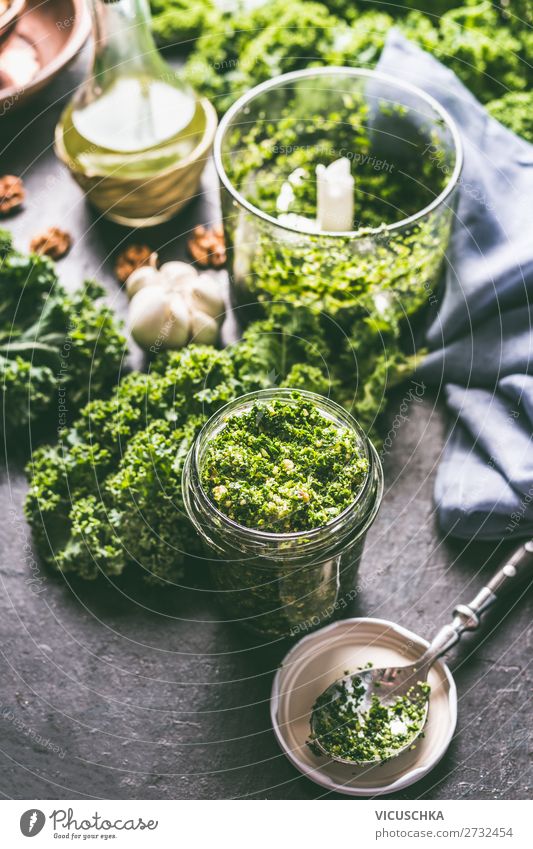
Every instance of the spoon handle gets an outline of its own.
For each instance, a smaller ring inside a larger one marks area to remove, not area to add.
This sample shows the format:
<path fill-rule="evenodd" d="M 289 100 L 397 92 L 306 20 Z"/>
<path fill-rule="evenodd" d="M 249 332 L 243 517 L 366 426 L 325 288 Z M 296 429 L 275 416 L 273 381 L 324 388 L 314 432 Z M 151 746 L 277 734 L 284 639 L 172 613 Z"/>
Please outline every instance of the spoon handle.
<path fill-rule="evenodd" d="M 483 587 L 469 604 L 458 604 L 454 610 L 452 623 L 446 625 L 438 632 L 428 648 L 417 664 L 418 668 L 425 666 L 429 669 L 436 659 L 448 651 L 460 638 L 465 631 L 472 631 L 478 628 L 480 624 L 480 616 L 500 598 L 527 578 L 533 579 L 533 540 L 530 540 L 520 546 L 499 569 L 487 584 Z"/>

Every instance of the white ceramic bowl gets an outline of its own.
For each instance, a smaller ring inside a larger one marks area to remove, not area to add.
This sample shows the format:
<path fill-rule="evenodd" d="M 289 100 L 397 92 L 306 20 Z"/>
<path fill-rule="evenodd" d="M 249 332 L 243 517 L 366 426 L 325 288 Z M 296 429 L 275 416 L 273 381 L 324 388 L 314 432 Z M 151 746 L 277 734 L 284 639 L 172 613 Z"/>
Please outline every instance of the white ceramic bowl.
<path fill-rule="evenodd" d="M 367 767 L 345 766 L 325 757 L 313 754 L 307 745 L 311 709 L 318 695 L 346 671 L 354 671 L 370 662 L 377 667 L 409 664 L 421 655 L 428 644 L 421 637 L 389 621 L 370 618 L 354 618 L 333 623 L 301 639 L 285 657 L 274 679 L 271 697 L 271 718 L 275 734 L 283 751 L 296 768 L 313 781 L 329 790 L 353 796 L 376 796 L 394 793 L 421 779 L 436 765 L 445 753 L 454 733 L 457 716 L 457 696 L 455 684 L 447 666 L 440 660 L 433 667 L 428 678 L 431 688 L 429 714 L 424 737 L 418 741 L 415 750 L 408 751 L 384 764 Z"/>

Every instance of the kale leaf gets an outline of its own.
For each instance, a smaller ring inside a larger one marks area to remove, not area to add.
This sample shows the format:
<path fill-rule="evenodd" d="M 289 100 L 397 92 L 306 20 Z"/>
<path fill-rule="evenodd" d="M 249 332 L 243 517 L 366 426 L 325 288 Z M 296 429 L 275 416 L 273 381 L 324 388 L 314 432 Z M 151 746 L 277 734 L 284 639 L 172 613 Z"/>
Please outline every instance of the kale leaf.
<path fill-rule="evenodd" d="M 213 28 L 218 25 L 222 19 L 222 15 L 217 6 L 212 0 L 168 0 L 151 0 L 152 22 L 153 31 L 159 44 L 186 47 L 208 29 Z"/>
<path fill-rule="evenodd" d="M 312 2 L 274 0 L 254 8 L 228 13 L 215 23 L 206 26 L 190 55 L 186 67 L 186 75 L 196 88 L 210 98 L 221 115 L 246 90 L 277 74 L 315 65 L 335 64 L 356 67 L 374 67 L 380 55 L 389 29 L 395 25 L 410 39 L 433 54 L 454 71 L 482 102 L 487 102 L 509 90 L 519 91 L 529 89 L 533 80 L 530 58 L 533 45 L 533 30 L 526 24 L 530 0 L 523 0 L 516 14 L 503 4 L 504 10 L 489 0 L 467 0 L 463 4 L 446 0 L 437 3 L 407 0 L 401 4 L 365 3 L 353 4 L 339 0 Z"/>
<path fill-rule="evenodd" d="M 137 564 L 147 581 L 159 583 L 181 582 L 186 555 L 198 551 L 198 538 L 185 515 L 181 499 L 181 470 L 188 449 L 201 424 L 219 407 L 236 396 L 240 387 L 229 353 L 206 346 L 192 346 L 170 354 L 149 374 L 133 373 L 123 378 L 110 398 L 92 401 L 82 411 L 74 426 L 64 431 L 57 446 L 43 446 L 34 453 L 28 468 L 30 486 L 25 508 L 39 552 L 46 562 L 63 572 L 76 573 L 85 579 L 94 579 L 101 573 L 111 576 L 121 574 L 128 564 Z"/>
<path fill-rule="evenodd" d="M 514 132 L 533 144 L 533 91 L 527 92 L 509 92 L 501 98 L 489 102 L 486 107 L 490 114 L 504 125 Z"/>
<path fill-rule="evenodd" d="M 0 230 L 0 375 L 2 395 L 2 419 L 0 423 L 0 433 L 5 439 L 24 430 L 31 433 L 32 440 L 69 424 L 91 397 L 104 395 L 118 381 L 126 348 L 125 340 L 111 311 L 99 302 L 105 291 L 96 283 L 89 281 L 72 295 L 59 284 L 53 263 L 46 257 L 22 254 L 14 250 L 9 233 Z"/>

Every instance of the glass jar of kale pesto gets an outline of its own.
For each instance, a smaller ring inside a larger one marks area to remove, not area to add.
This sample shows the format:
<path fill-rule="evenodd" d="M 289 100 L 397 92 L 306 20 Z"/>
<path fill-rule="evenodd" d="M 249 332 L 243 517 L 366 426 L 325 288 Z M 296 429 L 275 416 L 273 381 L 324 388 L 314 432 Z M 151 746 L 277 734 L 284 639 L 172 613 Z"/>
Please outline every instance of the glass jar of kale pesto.
<path fill-rule="evenodd" d="M 183 471 L 183 497 L 188 516 L 211 551 L 217 555 L 211 566 L 212 581 L 227 619 L 244 625 L 267 637 L 298 636 L 343 613 L 355 596 L 355 579 L 367 532 L 379 509 L 383 490 L 383 474 L 379 458 L 373 446 L 351 415 L 329 399 L 309 392 L 273 388 L 242 396 L 216 412 L 202 429 L 190 451 Z"/>

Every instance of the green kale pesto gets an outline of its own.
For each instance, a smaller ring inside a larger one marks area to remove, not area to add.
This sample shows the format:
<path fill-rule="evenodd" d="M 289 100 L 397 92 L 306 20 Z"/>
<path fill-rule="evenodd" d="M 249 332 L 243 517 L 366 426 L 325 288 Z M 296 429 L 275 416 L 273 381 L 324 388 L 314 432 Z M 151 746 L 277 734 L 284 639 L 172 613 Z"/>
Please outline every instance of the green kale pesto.
<path fill-rule="evenodd" d="M 299 532 L 321 527 L 336 517 L 353 502 L 368 472 L 368 460 L 362 455 L 355 432 L 327 418 L 310 400 L 296 395 L 293 400 L 256 401 L 244 414 L 232 415 L 207 447 L 201 470 L 202 485 L 221 512 L 242 526 L 277 533 Z"/>
<path fill-rule="evenodd" d="M 384 705 L 376 694 L 372 695 L 370 707 L 361 711 L 361 704 L 366 690 L 359 677 L 347 677 L 336 685 L 333 697 L 330 687 L 320 695 L 313 706 L 313 730 L 308 743 L 315 754 L 324 754 L 316 745 L 316 740 L 333 757 L 355 762 L 385 761 L 393 757 L 418 736 L 424 725 L 430 686 L 424 682 L 420 682 L 409 690 L 406 695 L 400 696 L 390 704 Z"/>

